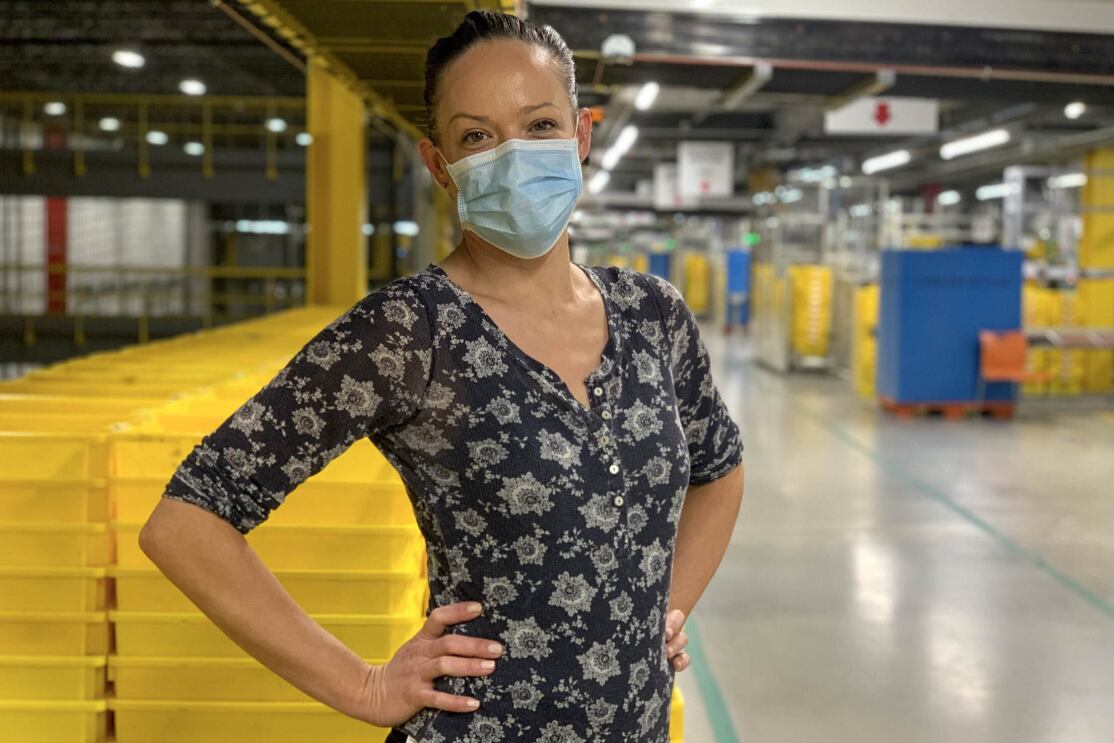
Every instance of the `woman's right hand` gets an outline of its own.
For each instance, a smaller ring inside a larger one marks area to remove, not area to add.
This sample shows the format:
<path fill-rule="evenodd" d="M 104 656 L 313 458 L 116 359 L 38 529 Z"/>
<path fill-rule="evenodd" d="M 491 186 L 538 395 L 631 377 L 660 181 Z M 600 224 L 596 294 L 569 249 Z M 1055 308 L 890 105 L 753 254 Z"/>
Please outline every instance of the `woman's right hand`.
<path fill-rule="evenodd" d="M 429 707 L 458 712 L 470 712 L 478 709 L 479 701 L 466 696 L 451 694 L 434 689 L 433 680 L 441 676 L 483 676 L 493 673 L 496 658 L 502 655 L 502 645 L 496 641 L 457 634 L 443 634 L 447 626 L 477 618 L 482 605 L 474 602 L 458 602 L 435 608 L 431 611 L 422 627 L 413 637 L 400 647 L 388 663 L 372 667 L 365 692 L 369 721 L 380 727 L 389 727 L 403 723 L 425 707 Z"/>

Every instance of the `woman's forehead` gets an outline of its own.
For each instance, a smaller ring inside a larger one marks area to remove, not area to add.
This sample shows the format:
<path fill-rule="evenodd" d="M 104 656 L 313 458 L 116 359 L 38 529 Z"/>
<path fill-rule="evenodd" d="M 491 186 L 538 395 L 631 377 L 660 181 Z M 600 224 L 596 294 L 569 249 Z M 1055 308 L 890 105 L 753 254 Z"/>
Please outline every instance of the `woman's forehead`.
<path fill-rule="evenodd" d="M 549 102 L 563 109 L 568 108 L 568 95 L 558 65 L 545 49 L 518 40 L 501 39 L 481 42 L 468 49 L 445 69 L 439 84 L 438 114 L 445 122 L 459 112 L 496 117 L 502 114 L 514 115 L 524 106 Z"/>

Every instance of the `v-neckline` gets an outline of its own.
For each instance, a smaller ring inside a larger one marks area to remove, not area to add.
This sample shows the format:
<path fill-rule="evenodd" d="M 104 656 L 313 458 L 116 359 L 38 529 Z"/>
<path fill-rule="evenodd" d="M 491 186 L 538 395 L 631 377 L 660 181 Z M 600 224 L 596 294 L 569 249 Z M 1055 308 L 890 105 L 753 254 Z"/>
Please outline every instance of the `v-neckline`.
<path fill-rule="evenodd" d="M 460 298 L 464 300 L 464 304 L 472 309 L 498 343 L 506 348 L 524 365 L 552 383 L 580 409 L 585 412 L 594 413 L 593 384 L 610 372 L 617 361 L 617 352 L 619 348 L 619 336 L 614 306 L 603 282 L 593 269 L 575 262 L 571 262 L 585 273 L 600 293 L 603 304 L 608 333 L 608 339 L 602 351 L 599 364 L 582 380 L 588 393 L 588 406 L 575 396 L 563 378 L 549 366 L 527 353 L 510 338 L 476 299 L 473 295 L 450 278 L 441 266 L 430 262 L 425 270 L 438 276 L 449 285 Z"/>

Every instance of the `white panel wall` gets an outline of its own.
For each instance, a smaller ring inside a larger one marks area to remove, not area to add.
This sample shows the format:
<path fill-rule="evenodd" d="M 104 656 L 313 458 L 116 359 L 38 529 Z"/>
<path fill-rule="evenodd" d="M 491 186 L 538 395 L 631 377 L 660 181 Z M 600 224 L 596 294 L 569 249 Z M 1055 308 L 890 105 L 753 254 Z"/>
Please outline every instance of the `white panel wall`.
<path fill-rule="evenodd" d="M 67 309 L 106 314 L 140 312 L 146 300 L 150 309 L 151 287 L 174 287 L 182 284 L 179 278 L 160 277 L 156 279 L 121 269 L 136 267 L 178 268 L 187 265 L 187 259 L 203 264 L 207 259 L 204 205 L 169 199 L 123 199 L 75 196 L 67 201 L 68 263 L 75 266 L 104 268 L 113 270 L 69 273 L 67 284 L 72 293 Z M 45 198 L 37 196 L 0 197 L 0 264 L 45 265 Z M 19 272 L 8 269 L 0 278 L 4 291 L 4 309 L 38 314 L 44 311 L 45 272 L 41 269 Z M 158 303 L 165 306 L 165 296 Z"/>
<path fill-rule="evenodd" d="M 751 17 L 800 18 L 953 25 L 1106 33 L 1114 33 L 1114 0 L 946 0 L 859 0 L 840 2 L 823 0 L 533 0 L 538 5 L 560 5 L 659 11 L 728 13 Z"/>

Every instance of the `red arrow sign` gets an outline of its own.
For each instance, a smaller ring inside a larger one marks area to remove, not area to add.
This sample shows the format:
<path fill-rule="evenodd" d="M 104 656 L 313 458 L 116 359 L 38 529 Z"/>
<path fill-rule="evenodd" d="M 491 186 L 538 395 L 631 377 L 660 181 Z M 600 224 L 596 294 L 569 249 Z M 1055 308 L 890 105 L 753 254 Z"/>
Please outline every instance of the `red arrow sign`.
<path fill-rule="evenodd" d="M 878 102 L 876 105 L 873 119 L 882 127 L 886 126 L 892 119 L 892 115 L 889 102 Z"/>

